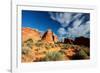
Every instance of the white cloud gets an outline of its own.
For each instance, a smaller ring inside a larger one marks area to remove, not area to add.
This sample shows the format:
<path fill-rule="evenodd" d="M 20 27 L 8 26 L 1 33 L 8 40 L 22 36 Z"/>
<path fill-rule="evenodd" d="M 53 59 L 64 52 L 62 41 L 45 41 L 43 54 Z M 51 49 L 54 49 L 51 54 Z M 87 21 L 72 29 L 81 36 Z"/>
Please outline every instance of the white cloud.
<path fill-rule="evenodd" d="M 72 19 L 72 14 L 70 13 L 50 13 L 50 15 L 51 19 L 52 19 L 59 22 L 60 24 L 61 22 L 61 26 L 64 27 L 68 26 L 68 25 Z"/>
<path fill-rule="evenodd" d="M 70 37 L 72 36 L 77 37 L 81 36 L 88 37 L 89 37 L 89 34 L 86 33 L 90 32 L 90 28 L 89 21 L 87 21 L 87 22 L 83 24 L 79 24 L 81 21 L 77 21 L 73 24 L 77 24 L 76 26 L 74 25 L 73 28 L 68 28 L 68 33 L 67 31 L 68 35 L 70 34 L 69 38 Z"/>
<path fill-rule="evenodd" d="M 60 36 L 62 36 L 66 34 L 67 33 L 65 29 L 61 27 L 62 28 L 57 29 L 59 30 L 57 31 Z"/>
<path fill-rule="evenodd" d="M 66 28 L 61 28 L 63 27 L 59 28 L 57 32 L 58 32 L 59 36 L 59 40 L 63 41 L 65 37 L 66 39 L 66 36 L 65 36 L 67 33 L 65 29 Z"/>
<path fill-rule="evenodd" d="M 80 13 L 76 14 L 76 15 L 72 17 L 73 20 L 81 17 L 82 15 L 82 13 Z"/>
<path fill-rule="evenodd" d="M 50 13 L 50 16 L 52 20 L 58 21 L 61 25 L 62 27 L 58 29 L 58 31 L 59 35 L 63 37 L 63 35 L 66 35 L 68 37 L 73 38 L 81 36 L 88 37 L 90 37 L 88 36 L 91 35 L 86 33 L 90 32 L 90 25 L 89 21 L 87 21 L 84 23 L 82 23 L 83 21 L 86 17 L 81 15 L 83 15 L 83 13 L 75 13 L 77 14 L 73 13 Z M 72 27 L 70 27 L 70 22 L 72 22 L 74 23 L 71 23 Z M 67 28 L 67 30 L 64 29 Z"/>

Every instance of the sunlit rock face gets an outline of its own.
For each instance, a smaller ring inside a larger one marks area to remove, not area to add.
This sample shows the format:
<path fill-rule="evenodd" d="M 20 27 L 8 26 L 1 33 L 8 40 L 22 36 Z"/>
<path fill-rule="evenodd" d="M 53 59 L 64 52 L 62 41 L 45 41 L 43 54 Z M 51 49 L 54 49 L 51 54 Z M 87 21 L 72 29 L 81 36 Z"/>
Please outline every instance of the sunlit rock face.
<path fill-rule="evenodd" d="M 53 36 L 54 42 L 58 42 L 59 41 L 57 36 L 55 35 Z"/>
<path fill-rule="evenodd" d="M 36 41 L 41 39 L 41 36 L 38 30 L 29 28 L 23 28 L 22 31 L 22 41 L 25 41 L 29 39 L 36 40 Z"/>
<path fill-rule="evenodd" d="M 46 31 L 42 37 L 42 40 L 45 42 L 50 43 L 54 44 L 53 43 L 58 41 L 58 37 L 55 35 L 54 34 L 51 29 L 48 29 L 47 32 Z"/>

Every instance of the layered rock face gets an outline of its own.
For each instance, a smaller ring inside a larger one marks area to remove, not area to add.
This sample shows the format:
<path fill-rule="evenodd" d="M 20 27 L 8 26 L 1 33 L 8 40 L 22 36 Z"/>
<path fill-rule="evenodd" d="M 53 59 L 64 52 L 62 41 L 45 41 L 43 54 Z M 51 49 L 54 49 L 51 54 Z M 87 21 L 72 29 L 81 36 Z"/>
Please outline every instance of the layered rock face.
<path fill-rule="evenodd" d="M 22 28 L 22 33 L 23 37 L 22 35 L 22 41 L 25 41 L 29 39 L 35 40 L 38 41 L 36 40 L 41 40 L 41 36 L 38 30 L 33 29 L 29 28 Z"/>
<path fill-rule="evenodd" d="M 45 42 L 50 43 L 54 44 L 53 43 L 58 41 L 58 37 L 55 35 L 54 34 L 51 30 L 52 29 L 48 29 L 47 32 L 46 31 L 42 37 L 42 40 Z"/>

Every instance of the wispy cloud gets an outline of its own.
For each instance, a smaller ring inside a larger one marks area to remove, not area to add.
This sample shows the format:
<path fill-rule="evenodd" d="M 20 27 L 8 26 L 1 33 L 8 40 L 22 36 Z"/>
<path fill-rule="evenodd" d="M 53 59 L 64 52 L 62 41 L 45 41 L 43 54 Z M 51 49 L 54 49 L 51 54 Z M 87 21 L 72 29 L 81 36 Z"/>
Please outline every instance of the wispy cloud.
<path fill-rule="evenodd" d="M 88 18 L 83 14 L 85 13 L 68 13 L 70 12 L 66 13 L 68 12 L 64 13 L 57 13 L 59 12 L 51 13 L 50 11 L 49 15 L 50 14 L 51 19 L 60 23 L 61 24 L 61 28 L 58 29 L 58 34 L 63 37 L 64 36 L 66 35 L 66 37 L 73 38 L 81 36 L 88 37 L 89 39 L 89 37 L 90 33 L 89 35 L 90 31 L 90 20 L 88 19 L 89 20 L 85 20 Z M 87 17 L 89 18 L 89 16 Z"/>
<path fill-rule="evenodd" d="M 74 22 L 74 24 L 73 28 L 71 28 L 69 27 L 67 31 L 68 37 L 73 37 L 71 36 L 75 37 L 84 36 L 85 37 L 89 37 L 89 33 L 87 32 L 90 32 L 90 28 L 89 24 L 90 24 L 88 20 L 87 22 L 83 24 L 78 24 L 81 22 L 77 20 L 77 21 Z M 76 24 L 78 25 L 75 25 Z"/>
<path fill-rule="evenodd" d="M 51 18 L 54 20 L 59 22 L 60 24 L 61 22 L 61 26 L 64 27 L 68 26 L 68 25 L 72 19 L 72 14 L 70 13 L 50 13 Z"/>
<path fill-rule="evenodd" d="M 66 34 L 67 33 L 65 29 L 66 28 L 62 28 L 62 27 L 57 30 L 59 31 L 57 31 L 60 36 L 62 36 Z"/>

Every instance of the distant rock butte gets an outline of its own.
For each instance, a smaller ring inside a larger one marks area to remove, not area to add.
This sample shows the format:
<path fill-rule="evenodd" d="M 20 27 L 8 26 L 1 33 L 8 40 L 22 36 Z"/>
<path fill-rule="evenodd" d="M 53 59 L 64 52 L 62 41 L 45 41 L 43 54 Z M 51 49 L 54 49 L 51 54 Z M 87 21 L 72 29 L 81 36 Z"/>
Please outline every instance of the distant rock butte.
<path fill-rule="evenodd" d="M 40 40 L 41 38 L 40 32 L 38 30 L 29 28 L 22 28 L 22 40 L 25 41 L 31 38 L 31 39 L 36 40 Z"/>
<path fill-rule="evenodd" d="M 72 44 L 81 45 L 85 46 L 90 47 L 90 39 L 88 38 L 86 38 L 82 36 L 80 37 L 75 38 L 75 40 L 74 40 L 67 38 L 64 39 L 64 43 L 67 43 Z"/>
<path fill-rule="evenodd" d="M 58 41 L 58 37 L 53 33 L 51 29 L 48 29 L 47 32 L 46 31 L 42 37 L 42 40 L 45 42 L 50 43 L 54 44 L 53 43 Z"/>
<path fill-rule="evenodd" d="M 66 38 L 64 39 L 64 43 L 66 43 L 73 44 L 74 42 L 74 40 Z"/>
<path fill-rule="evenodd" d="M 88 46 L 86 47 L 90 47 L 90 39 L 89 38 L 81 37 L 83 36 L 75 38 L 74 44 Z"/>

